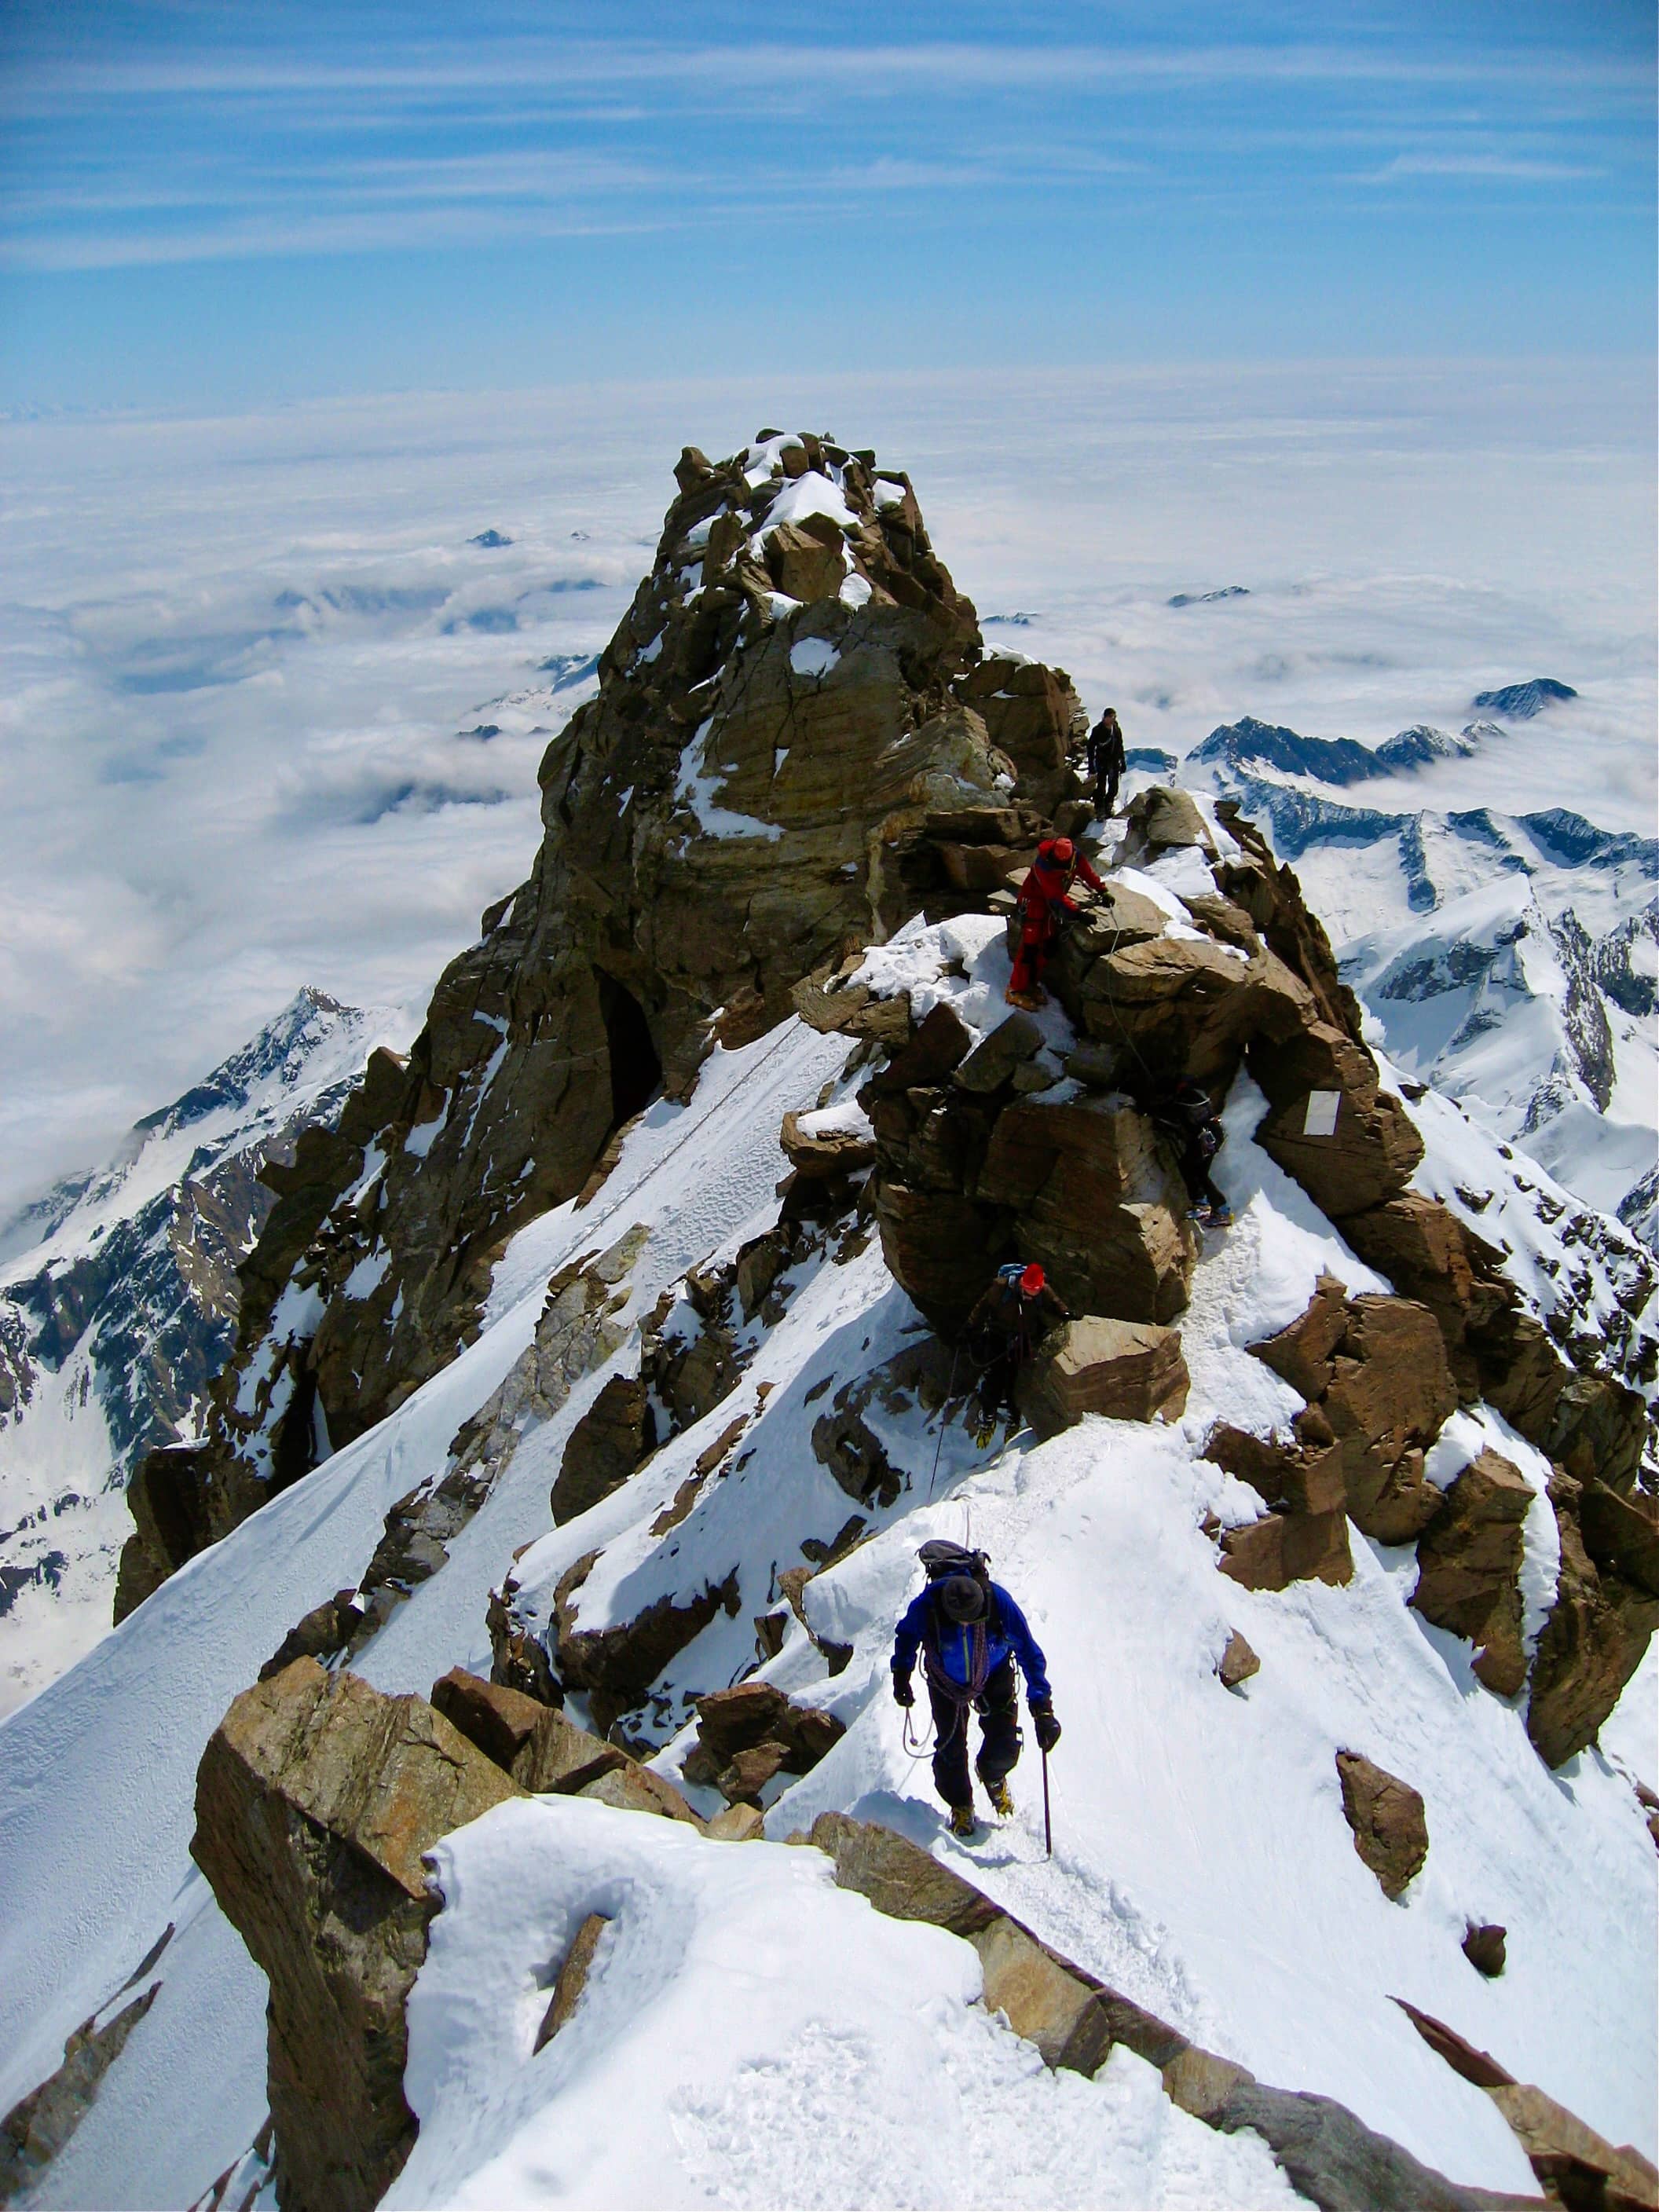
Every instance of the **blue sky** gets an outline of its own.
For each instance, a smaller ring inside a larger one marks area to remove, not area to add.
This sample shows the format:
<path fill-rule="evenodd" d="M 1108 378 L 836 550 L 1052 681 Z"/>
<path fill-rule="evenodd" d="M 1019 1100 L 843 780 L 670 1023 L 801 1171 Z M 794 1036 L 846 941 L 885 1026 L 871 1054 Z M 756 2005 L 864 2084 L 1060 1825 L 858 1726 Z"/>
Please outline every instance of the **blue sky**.
<path fill-rule="evenodd" d="M 0 13 L 0 406 L 234 404 L 324 393 L 769 371 L 1374 356 L 1648 352 L 1654 314 L 1654 18 L 1647 0 L 1439 0 L 1439 4 L 921 6 L 557 5 L 245 5 L 12 0 Z"/>

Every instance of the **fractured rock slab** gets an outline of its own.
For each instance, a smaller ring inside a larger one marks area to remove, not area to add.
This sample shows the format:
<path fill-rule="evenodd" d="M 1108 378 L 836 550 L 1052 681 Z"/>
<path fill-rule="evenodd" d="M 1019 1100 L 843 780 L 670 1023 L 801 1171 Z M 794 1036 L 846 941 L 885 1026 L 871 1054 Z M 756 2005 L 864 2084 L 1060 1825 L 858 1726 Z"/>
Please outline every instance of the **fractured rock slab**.
<path fill-rule="evenodd" d="M 1040 1437 L 1051 1437 L 1090 1414 L 1146 1422 L 1177 1419 L 1185 1407 L 1190 1383 L 1177 1329 L 1088 1316 L 1061 1323 L 1049 1333 L 1019 1376 L 1020 1409 Z"/>
<path fill-rule="evenodd" d="M 1425 1528 L 1418 1544 L 1419 1578 L 1410 1602 L 1426 1620 L 1479 1645 L 1474 1670 L 1487 1687 L 1502 1695 L 1516 1695 L 1525 1682 L 1527 1659 L 1522 1642 L 1522 1611 L 1519 1579 L 1524 1554 L 1523 1527 L 1535 1494 L 1513 1463 L 1486 1449 L 1449 1486 L 1441 1511 Z"/>
<path fill-rule="evenodd" d="M 1331 1586 L 1346 1585 L 1353 1573 L 1346 1514 L 1340 1510 L 1322 1513 L 1272 1512 L 1252 1522 L 1222 1531 L 1220 1571 L 1244 1587 L 1261 1590 L 1280 1590 L 1300 1580 L 1317 1579 Z"/>

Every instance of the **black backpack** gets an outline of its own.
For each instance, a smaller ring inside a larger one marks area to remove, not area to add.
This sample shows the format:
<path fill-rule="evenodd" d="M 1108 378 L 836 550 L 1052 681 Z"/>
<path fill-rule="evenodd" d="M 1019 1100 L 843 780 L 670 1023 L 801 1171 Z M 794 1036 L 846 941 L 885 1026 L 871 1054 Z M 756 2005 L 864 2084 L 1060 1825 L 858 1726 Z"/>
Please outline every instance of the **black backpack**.
<path fill-rule="evenodd" d="M 972 1550 L 947 1540 L 936 1538 L 923 1544 L 917 1552 L 929 1585 L 963 1575 L 978 1582 L 990 1594 L 989 1558 L 981 1551 Z"/>

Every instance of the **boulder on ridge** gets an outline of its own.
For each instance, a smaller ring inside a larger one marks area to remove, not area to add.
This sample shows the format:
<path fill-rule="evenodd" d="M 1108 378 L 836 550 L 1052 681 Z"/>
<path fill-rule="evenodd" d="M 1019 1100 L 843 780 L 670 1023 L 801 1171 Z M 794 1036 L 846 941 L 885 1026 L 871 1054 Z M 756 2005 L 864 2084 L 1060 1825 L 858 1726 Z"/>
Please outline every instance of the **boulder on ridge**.
<path fill-rule="evenodd" d="M 1019 1375 L 1019 1407 L 1039 1437 L 1051 1437 L 1091 1413 L 1133 1421 L 1176 1420 L 1185 1407 L 1190 1383 L 1177 1329 L 1089 1316 L 1061 1323 L 1049 1333 Z"/>
<path fill-rule="evenodd" d="M 402 2089 L 407 2042 L 404 2003 L 426 1952 L 428 1926 L 440 1901 L 429 1887 L 421 1854 L 441 1837 L 519 1792 L 504 1773 L 420 1698 L 387 1698 L 350 1674 L 328 1674 L 314 1660 L 302 1659 L 236 1698 L 208 1744 L 198 1769 L 192 1854 L 268 1981 L 268 2083 L 281 2200 L 286 2212 L 370 2212 L 404 2162 L 417 2130 Z"/>
<path fill-rule="evenodd" d="M 1344 1814 L 1352 1832 L 1357 1853 L 1375 1875 L 1386 1896 L 1396 1902 L 1423 1865 L 1430 1845 L 1423 1799 L 1418 1791 L 1367 1758 L 1343 1749 L 1335 1754 Z"/>

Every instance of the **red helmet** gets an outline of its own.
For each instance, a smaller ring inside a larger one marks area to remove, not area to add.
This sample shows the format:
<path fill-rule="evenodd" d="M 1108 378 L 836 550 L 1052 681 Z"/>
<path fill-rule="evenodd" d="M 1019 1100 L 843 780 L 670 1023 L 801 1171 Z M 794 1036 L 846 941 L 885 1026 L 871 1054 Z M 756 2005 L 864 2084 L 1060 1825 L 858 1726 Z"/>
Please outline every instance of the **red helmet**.
<path fill-rule="evenodd" d="M 1049 849 L 1054 860 L 1062 866 L 1070 865 L 1074 856 L 1074 848 L 1072 841 L 1065 836 L 1053 840 Z"/>
<path fill-rule="evenodd" d="M 1034 1262 L 1026 1266 L 1020 1277 L 1020 1288 L 1026 1296 L 1036 1297 L 1044 1290 L 1046 1280 L 1045 1271 L 1041 1264 Z"/>

